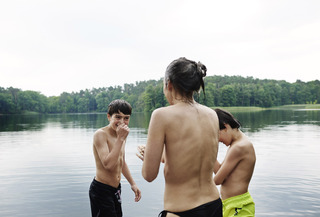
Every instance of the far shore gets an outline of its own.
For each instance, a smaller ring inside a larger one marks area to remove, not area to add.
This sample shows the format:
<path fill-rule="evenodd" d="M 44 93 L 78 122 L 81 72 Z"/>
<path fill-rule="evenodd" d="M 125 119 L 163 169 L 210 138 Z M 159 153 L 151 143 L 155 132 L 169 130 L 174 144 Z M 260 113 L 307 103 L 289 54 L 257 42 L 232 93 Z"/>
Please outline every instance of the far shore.
<path fill-rule="evenodd" d="M 287 105 L 272 107 L 268 108 L 256 107 L 252 106 L 244 107 L 212 107 L 212 109 L 219 108 L 226 110 L 232 113 L 235 112 L 257 112 L 265 110 L 291 110 L 289 109 L 296 110 L 301 110 L 299 109 L 308 110 L 320 110 L 320 104 L 294 104 L 292 105 Z"/>
<path fill-rule="evenodd" d="M 232 113 L 235 112 L 239 113 L 240 112 L 257 112 L 267 110 L 320 110 L 320 104 L 294 104 L 292 105 L 286 105 L 273 107 L 267 108 L 251 106 L 245 107 L 236 107 L 238 106 L 230 107 L 211 107 L 212 109 L 219 108 L 226 110 Z M 38 115 L 43 113 L 40 113 L 32 111 L 22 111 L 22 113 L 14 114 L 17 115 Z M 51 113 L 54 114 L 75 114 L 73 113 Z M 106 113 L 104 112 L 89 112 L 92 113 Z M 79 114 L 88 114 L 86 113 L 76 113 Z M 4 114 L 0 114 L 1 115 L 6 115 Z"/>

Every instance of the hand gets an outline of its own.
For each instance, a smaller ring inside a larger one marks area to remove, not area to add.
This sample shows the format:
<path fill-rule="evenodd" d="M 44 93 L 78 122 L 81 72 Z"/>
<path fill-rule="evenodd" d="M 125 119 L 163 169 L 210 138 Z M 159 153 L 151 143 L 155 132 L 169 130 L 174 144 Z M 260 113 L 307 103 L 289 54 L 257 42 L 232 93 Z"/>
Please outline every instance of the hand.
<path fill-rule="evenodd" d="M 123 140 L 124 141 L 127 137 L 129 133 L 130 129 L 129 128 L 126 124 L 123 123 L 119 125 L 118 126 L 116 130 L 117 134 L 117 137 Z"/>
<path fill-rule="evenodd" d="M 138 189 L 137 185 L 132 185 L 131 188 L 132 190 L 135 194 L 135 202 L 138 202 L 141 198 L 141 191 Z"/>
<path fill-rule="evenodd" d="M 142 160 L 143 162 L 144 158 L 145 146 L 143 145 L 141 145 L 137 147 L 138 151 L 138 153 L 136 153 L 136 156 Z"/>

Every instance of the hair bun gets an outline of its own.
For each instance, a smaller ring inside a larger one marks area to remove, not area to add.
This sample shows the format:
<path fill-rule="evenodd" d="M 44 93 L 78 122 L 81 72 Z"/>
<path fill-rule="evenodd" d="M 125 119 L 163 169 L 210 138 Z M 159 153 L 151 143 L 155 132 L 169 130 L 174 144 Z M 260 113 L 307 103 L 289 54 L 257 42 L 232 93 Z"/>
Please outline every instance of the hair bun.
<path fill-rule="evenodd" d="M 199 74 L 201 77 L 205 77 L 206 75 L 206 73 L 207 69 L 205 65 L 203 65 L 200 61 L 195 65 L 197 65 L 197 69 Z"/>

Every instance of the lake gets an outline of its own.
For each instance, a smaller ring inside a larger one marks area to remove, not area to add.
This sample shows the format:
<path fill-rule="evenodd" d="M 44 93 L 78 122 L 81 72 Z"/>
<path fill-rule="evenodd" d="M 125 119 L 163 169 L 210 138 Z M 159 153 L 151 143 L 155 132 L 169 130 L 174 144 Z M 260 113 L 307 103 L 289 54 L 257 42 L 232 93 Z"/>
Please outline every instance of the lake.
<path fill-rule="evenodd" d="M 88 193 L 89 186 L 95 174 L 95 168 L 92 150 L 92 137 L 95 130 L 108 124 L 106 114 L 60 114 L 56 115 L 0 115 L 0 216 L 7 217 L 24 217 L 28 216 L 57 217 L 83 217 L 90 216 L 90 207 Z M 249 190 L 256 204 L 256 216 L 319 216 L 320 198 L 320 110 L 265 110 L 267 111 L 241 113 L 233 112 L 243 125 L 242 129 L 251 139 L 255 147 L 257 158 L 256 166 Z M 127 140 L 126 151 L 126 160 L 134 178 L 142 192 L 142 199 L 139 203 L 134 203 L 134 195 L 125 179 L 122 180 L 122 196 L 124 217 L 156 217 L 162 209 L 163 203 L 164 180 L 162 167 L 156 180 L 148 184 L 141 175 L 142 162 L 135 155 L 137 146 L 146 143 L 148 122 L 151 114 L 133 113 L 130 123 L 130 133 Z M 221 162 L 227 149 L 224 145 L 220 143 L 218 158 Z"/>

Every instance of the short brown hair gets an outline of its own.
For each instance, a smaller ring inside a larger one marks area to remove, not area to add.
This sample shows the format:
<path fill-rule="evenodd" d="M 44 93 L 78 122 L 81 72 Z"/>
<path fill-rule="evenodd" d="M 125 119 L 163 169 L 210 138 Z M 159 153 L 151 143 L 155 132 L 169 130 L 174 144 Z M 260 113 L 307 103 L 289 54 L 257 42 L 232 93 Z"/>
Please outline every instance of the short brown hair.
<path fill-rule="evenodd" d="M 132 108 L 130 104 L 126 101 L 125 100 L 117 99 L 118 100 L 113 100 L 108 106 L 108 114 L 112 116 L 114 113 L 118 113 L 121 112 L 126 115 L 131 115 L 132 112 Z"/>

